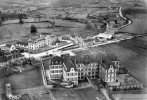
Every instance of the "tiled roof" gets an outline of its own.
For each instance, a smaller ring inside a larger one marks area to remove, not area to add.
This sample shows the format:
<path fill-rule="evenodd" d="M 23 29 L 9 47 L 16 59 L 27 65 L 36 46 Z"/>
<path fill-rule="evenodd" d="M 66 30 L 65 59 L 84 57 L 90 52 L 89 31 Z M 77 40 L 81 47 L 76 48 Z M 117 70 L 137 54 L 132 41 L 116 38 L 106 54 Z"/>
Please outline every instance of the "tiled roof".
<path fill-rule="evenodd" d="M 64 63 L 66 68 L 65 68 L 67 72 L 70 72 L 71 68 L 74 68 L 75 71 L 77 71 L 77 69 L 75 65 L 75 63 L 74 65 L 72 61 L 71 61 L 69 56 L 65 55 L 63 57 L 64 62 L 62 63 Z"/>
<path fill-rule="evenodd" d="M 70 57 L 66 55 L 62 56 L 61 57 L 57 56 L 44 60 L 43 61 L 44 68 L 47 70 L 48 69 L 49 69 L 48 65 L 49 67 L 49 63 L 50 61 L 50 65 L 59 65 L 64 64 L 66 68 L 65 68 L 68 73 L 72 67 L 73 68 L 74 68 L 75 71 L 77 71 L 76 67 L 70 59 Z"/>
<path fill-rule="evenodd" d="M 49 64 L 54 65 L 58 65 L 63 64 L 63 60 L 64 62 L 63 57 L 56 56 L 51 58 L 51 63 Z"/>
<path fill-rule="evenodd" d="M 45 38 L 36 38 L 29 40 L 30 43 L 34 43 L 42 40 L 45 40 Z"/>
<path fill-rule="evenodd" d="M 28 44 L 28 42 L 25 42 L 19 41 L 15 43 L 18 44 L 27 46 Z"/>

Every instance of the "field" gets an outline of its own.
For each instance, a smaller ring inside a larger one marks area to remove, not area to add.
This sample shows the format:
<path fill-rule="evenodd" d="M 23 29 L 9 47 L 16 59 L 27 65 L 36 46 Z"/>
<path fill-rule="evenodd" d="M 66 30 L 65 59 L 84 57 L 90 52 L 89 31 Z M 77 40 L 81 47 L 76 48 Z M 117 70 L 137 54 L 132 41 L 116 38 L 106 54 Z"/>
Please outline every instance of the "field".
<path fill-rule="evenodd" d="M 57 100 L 96 100 L 96 96 L 97 97 L 103 100 L 104 100 L 106 99 L 102 99 L 102 95 L 97 92 L 99 91 L 97 91 L 91 87 L 83 89 L 76 89 L 78 90 L 74 89 L 76 90 L 72 89 L 64 89 L 52 90 L 53 97 Z"/>
<path fill-rule="evenodd" d="M 24 27 L 23 26 L 18 24 L 19 25 L 9 25 L 1 26 L 0 29 L 0 36 L 1 34 L 0 39 L 0 44 L 2 44 L 8 41 L 10 41 L 22 38 L 24 36 L 28 35 L 29 31 Z"/>
<path fill-rule="evenodd" d="M 13 91 L 16 91 L 24 89 L 32 88 L 36 87 L 41 86 L 43 85 L 42 80 L 41 74 L 40 70 L 35 69 L 34 71 L 34 69 L 26 72 L 24 72 L 20 74 L 15 74 L 9 77 L 7 77 L 0 79 L 0 93 L 3 93 L 5 90 L 5 84 L 7 83 L 11 83 Z"/>

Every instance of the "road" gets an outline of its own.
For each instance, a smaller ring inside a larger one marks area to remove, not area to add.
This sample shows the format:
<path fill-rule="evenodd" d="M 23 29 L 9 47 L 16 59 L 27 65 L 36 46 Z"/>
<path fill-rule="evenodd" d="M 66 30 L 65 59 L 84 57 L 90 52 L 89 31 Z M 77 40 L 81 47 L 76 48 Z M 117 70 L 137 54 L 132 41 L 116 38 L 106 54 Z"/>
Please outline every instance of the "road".
<path fill-rule="evenodd" d="M 88 48 L 90 48 L 88 47 L 78 48 L 70 50 L 63 51 L 59 50 L 65 48 L 74 44 L 75 43 L 69 43 L 69 44 L 59 47 L 46 51 L 36 54 L 24 53 L 23 54 L 26 58 L 33 57 L 38 59 L 43 56 L 50 55 L 48 54 L 53 54 L 54 55 L 55 54 L 59 56 L 63 54 L 67 54 L 67 53 L 73 56 L 74 56 L 74 53 L 71 51 L 75 50 L 73 51 L 78 50 L 84 50 Z M 109 41 L 102 43 L 98 43 L 92 46 L 89 46 L 91 47 L 100 46 L 112 43 L 119 42 L 127 39 L 120 39 L 122 40 L 117 40 Z M 124 20 L 128 20 L 128 19 L 123 16 L 122 12 L 122 8 L 120 6 L 119 9 L 119 14 Z M 122 28 L 132 23 L 133 22 L 129 20 L 128 23 L 124 25 L 119 28 L 115 29 L 114 32 L 121 28 Z M 108 31 L 109 30 L 109 26 L 107 22 L 107 28 L 105 32 L 104 33 Z M 93 38 L 97 37 L 95 36 L 91 37 Z M 129 39 L 133 39 L 131 38 L 126 38 Z"/>

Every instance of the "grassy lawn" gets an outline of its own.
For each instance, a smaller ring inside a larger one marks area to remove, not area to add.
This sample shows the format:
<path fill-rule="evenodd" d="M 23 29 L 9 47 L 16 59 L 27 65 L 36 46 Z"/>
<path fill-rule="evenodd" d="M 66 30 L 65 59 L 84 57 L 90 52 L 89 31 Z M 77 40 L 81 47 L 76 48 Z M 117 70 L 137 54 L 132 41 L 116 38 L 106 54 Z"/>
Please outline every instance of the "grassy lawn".
<path fill-rule="evenodd" d="M 64 89 L 52 90 L 53 97 L 57 100 L 96 100 L 96 97 L 101 98 L 102 97 L 101 94 L 98 94 L 100 93 L 91 87 L 88 88 L 82 89 L 73 90 L 75 89 Z M 101 100 L 106 100 L 104 99 L 103 99 Z"/>
<path fill-rule="evenodd" d="M 5 90 L 5 84 L 7 83 L 11 83 L 13 91 L 14 90 L 19 90 L 24 89 L 31 88 L 39 86 L 42 86 L 43 85 L 42 80 L 42 78 L 40 70 L 36 69 L 32 69 L 34 70 L 27 71 L 19 74 L 15 74 L 9 77 L 7 77 L 0 79 L 0 92 L 6 91 Z"/>

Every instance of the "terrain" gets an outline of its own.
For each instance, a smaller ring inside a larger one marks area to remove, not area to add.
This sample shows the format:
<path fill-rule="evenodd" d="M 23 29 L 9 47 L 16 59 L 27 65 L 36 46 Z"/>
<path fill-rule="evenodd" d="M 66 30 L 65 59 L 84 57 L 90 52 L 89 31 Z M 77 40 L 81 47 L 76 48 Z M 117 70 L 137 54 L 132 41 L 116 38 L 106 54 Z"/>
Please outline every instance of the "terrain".
<path fill-rule="evenodd" d="M 133 6 L 135 8 L 132 8 L 134 12 L 138 12 L 136 13 L 129 13 L 124 11 L 124 13 L 128 18 L 132 20 L 133 23 L 119 30 L 121 32 L 127 32 L 133 34 L 147 34 L 147 18 L 146 7 L 146 3 L 142 3 L 143 0 L 51 0 L 47 3 L 46 4 L 44 3 L 49 1 L 47 0 L 43 0 L 46 1 L 40 0 L 17 0 L 13 1 L 7 0 L 1 0 L 0 3 L 1 1 L 0 7 L 6 7 L 10 5 L 12 4 L 10 3 L 17 4 L 28 5 L 32 4 L 34 6 L 43 5 L 48 8 L 42 8 L 40 12 L 45 11 L 42 13 L 46 13 L 50 8 L 51 7 L 64 7 L 78 7 L 82 5 L 86 6 L 89 4 L 89 1 L 92 6 L 109 6 L 107 5 L 114 6 L 123 6 L 124 10 L 128 9 L 128 8 Z M 131 40 L 131 42 L 125 41 L 123 42 L 106 45 L 104 46 L 91 48 L 86 51 L 74 52 L 78 55 L 83 55 L 88 54 L 93 56 L 94 55 L 99 55 L 97 54 L 99 50 L 105 51 L 107 53 L 112 53 L 118 56 L 121 61 L 122 65 L 126 67 L 134 77 L 142 83 L 144 87 L 144 91 L 139 92 L 142 93 L 147 93 L 146 89 L 147 85 L 147 49 L 140 45 L 147 43 L 147 36 L 142 37 L 138 38 L 138 41 L 143 41 L 143 43 L 137 46 L 135 40 Z M 31 24 L 35 24 L 37 27 L 41 27 L 43 28 L 38 28 L 38 32 L 42 32 L 44 31 L 48 32 L 52 29 L 46 28 L 51 25 L 48 23 L 27 23 L 22 25 L 21 24 L 17 24 L 5 25 L 0 27 L 0 44 L 2 44 L 10 40 L 13 41 L 11 40 L 21 39 L 30 34 L 30 28 Z M 16 90 L 18 89 L 22 89 L 26 88 L 26 89 L 35 87 L 42 86 L 41 73 L 37 70 L 33 71 L 25 72 L 19 75 L 14 75 L 4 79 L 0 79 L 0 90 L 5 90 L 4 88 L 4 84 L 8 82 L 12 83 L 12 88 Z M 59 21 L 58 20 L 57 25 L 63 25 L 70 26 L 70 27 L 62 28 L 63 32 L 74 32 L 74 33 L 83 31 L 83 35 L 91 33 L 89 31 L 85 29 L 85 25 L 77 23 Z M 88 95 L 87 90 L 83 91 L 84 90 L 75 90 L 74 94 L 78 94 L 79 98 L 84 99 L 91 99 L 89 98 L 85 98 L 84 94 Z M 53 91 L 53 92 L 55 96 L 59 94 L 61 94 L 56 91 Z M 92 95 L 96 96 L 95 91 L 92 90 Z M 66 99 L 70 99 L 69 98 L 65 96 Z M 37 93 L 38 96 L 42 95 Z M 140 10 L 137 9 L 141 9 L 141 13 L 140 14 Z M 60 99 L 58 96 L 56 98 Z M 43 2 L 41 5 L 40 2 Z M 86 5 L 87 1 L 88 3 L 87 5 Z M 81 27 L 83 28 L 78 28 Z M 49 98 L 51 97 L 46 97 Z"/>

